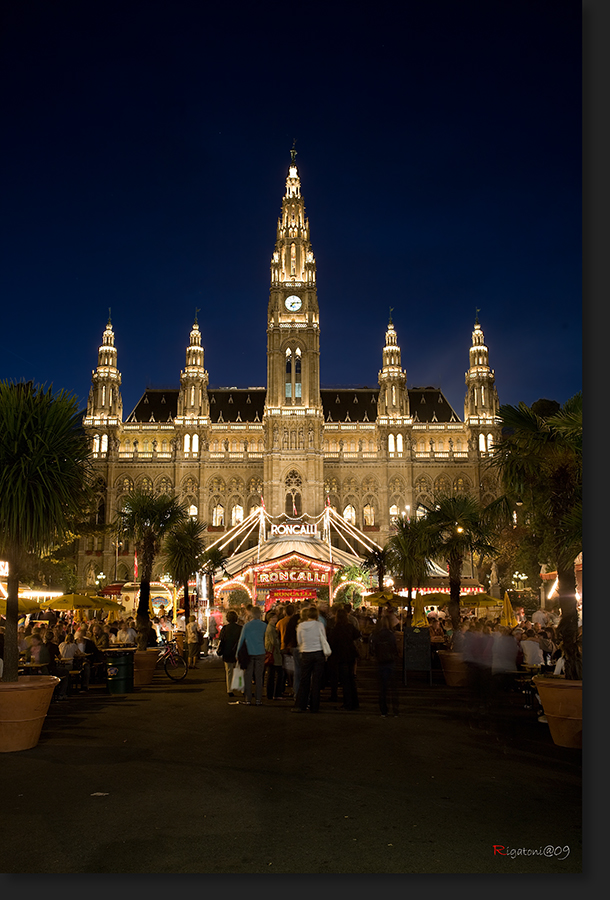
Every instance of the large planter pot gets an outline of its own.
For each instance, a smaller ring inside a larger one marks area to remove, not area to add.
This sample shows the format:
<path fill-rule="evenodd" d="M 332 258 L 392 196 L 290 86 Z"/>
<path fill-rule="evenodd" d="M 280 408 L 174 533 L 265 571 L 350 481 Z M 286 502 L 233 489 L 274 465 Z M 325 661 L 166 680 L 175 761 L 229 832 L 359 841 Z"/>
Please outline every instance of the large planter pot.
<path fill-rule="evenodd" d="M 146 650 L 137 650 L 134 654 L 134 676 L 133 681 L 134 687 L 139 687 L 147 685 L 152 682 L 159 654 L 159 648 L 150 648 Z"/>
<path fill-rule="evenodd" d="M 561 678 L 553 678 L 537 675 L 533 679 L 541 701 L 553 741 L 556 745 L 571 748 L 582 748 L 582 681 L 568 680 Z"/>
<path fill-rule="evenodd" d="M 467 686 L 467 669 L 461 653 L 453 651 L 439 650 L 437 654 L 441 664 L 446 684 L 452 687 L 463 687 Z"/>
<path fill-rule="evenodd" d="M 33 675 L 19 676 L 18 682 L 0 682 L 0 752 L 10 752 L 30 749 L 38 743 L 43 725 L 54 690 L 61 680 L 55 676 Z"/>

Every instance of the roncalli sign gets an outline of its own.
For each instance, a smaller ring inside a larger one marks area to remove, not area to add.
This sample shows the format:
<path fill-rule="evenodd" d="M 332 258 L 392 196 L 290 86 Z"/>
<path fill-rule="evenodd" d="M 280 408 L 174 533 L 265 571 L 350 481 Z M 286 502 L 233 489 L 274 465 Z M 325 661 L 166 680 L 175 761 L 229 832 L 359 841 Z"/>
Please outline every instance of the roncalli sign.
<path fill-rule="evenodd" d="M 302 535 L 317 536 L 316 526 L 312 524 L 296 523 L 292 524 L 288 523 L 283 523 L 278 525 L 272 524 L 270 531 L 270 537 L 281 535 Z"/>
<path fill-rule="evenodd" d="M 269 571 L 259 572 L 257 576 L 257 583 L 261 585 L 282 584 L 310 584 L 329 585 L 330 575 L 329 571 L 318 571 L 300 567 L 302 568 L 279 568 Z"/>

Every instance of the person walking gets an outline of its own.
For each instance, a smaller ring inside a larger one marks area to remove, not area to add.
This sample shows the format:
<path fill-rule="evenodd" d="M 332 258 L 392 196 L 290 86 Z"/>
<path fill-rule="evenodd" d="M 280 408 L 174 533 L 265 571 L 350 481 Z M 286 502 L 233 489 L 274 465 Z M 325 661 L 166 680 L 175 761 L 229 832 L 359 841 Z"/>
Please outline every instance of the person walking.
<path fill-rule="evenodd" d="M 283 696 L 285 675 L 282 663 L 282 656 L 280 648 L 280 637 L 276 626 L 277 616 L 274 612 L 266 616 L 267 624 L 264 641 L 266 653 L 265 669 L 266 673 L 266 695 L 268 700 L 279 699 Z"/>
<path fill-rule="evenodd" d="M 315 607 L 311 607 L 306 610 L 306 618 L 300 622 L 297 628 L 297 639 L 301 665 L 300 678 L 295 704 L 292 708 L 292 712 L 306 712 L 308 705 L 311 713 L 318 713 L 320 704 L 320 690 L 326 655 L 325 648 L 330 649 L 328 643 L 324 626 L 318 619 L 318 612 Z"/>
<path fill-rule="evenodd" d="M 249 658 L 248 664 L 244 674 L 244 686 L 245 700 L 241 702 L 245 705 L 252 705 L 252 682 L 254 677 L 255 687 L 255 702 L 257 706 L 262 705 L 262 696 L 265 654 L 265 645 L 264 641 L 267 625 L 261 618 L 261 608 L 253 605 L 251 612 L 252 618 L 245 623 L 241 632 L 237 648 L 237 656 L 241 647 L 245 643 Z"/>
<path fill-rule="evenodd" d="M 397 678 L 397 672 L 398 648 L 396 638 L 391 626 L 391 622 L 387 614 L 382 613 L 377 622 L 375 628 L 370 637 L 370 649 L 377 666 L 379 691 L 378 699 L 381 716 L 386 719 L 389 711 L 388 698 L 391 704 L 393 715 L 398 717 L 399 711 L 399 700 Z"/>
<path fill-rule="evenodd" d="M 217 649 L 217 655 L 223 659 L 225 669 L 227 689 L 227 693 L 229 697 L 235 697 L 234 693 L 231 688 L 234 668 L 235 668 L 237 647 L 242 629 L 242 625 L 238 624 L 238 616 L 235 610 L 229 610 L 226 615 L 226 624 L 221 628 L 219 636 L 219 643 Z"/>

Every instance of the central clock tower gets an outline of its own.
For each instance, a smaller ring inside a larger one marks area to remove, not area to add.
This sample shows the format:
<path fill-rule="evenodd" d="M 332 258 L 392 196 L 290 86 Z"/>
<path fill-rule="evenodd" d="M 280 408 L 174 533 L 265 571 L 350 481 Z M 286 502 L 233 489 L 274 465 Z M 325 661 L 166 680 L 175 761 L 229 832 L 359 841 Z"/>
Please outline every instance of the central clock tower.
<path fill-rule="evenodd" d="M 316 280 L 316 264 L 310 240 L 309 222 L 305 214 L 295 150 L 293 148 L 277 229 L 275 246 L 271 261 L 271 280 L 267 320 L 267 386 L 264 420 L 265 442 L 265 504 L 271 515 L 317 515 L 323 509 L 323 417 L 320 393 L 319 355 L 319 315 Z"/>

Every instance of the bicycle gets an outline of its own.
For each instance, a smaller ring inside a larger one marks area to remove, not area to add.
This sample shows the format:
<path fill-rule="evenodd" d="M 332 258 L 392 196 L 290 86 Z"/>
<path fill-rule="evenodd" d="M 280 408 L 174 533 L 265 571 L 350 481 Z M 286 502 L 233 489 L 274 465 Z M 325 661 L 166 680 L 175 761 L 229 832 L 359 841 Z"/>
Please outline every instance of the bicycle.
<path fill-rule="evenodd" d="M 188 663 L 180 654 L 177 648 L 176 641 L 168 641 L 166 645 L 161 649 L 158 657 L 157 664 L 163 662 L 164 669 L 166 674 L 171 680 L 180 681 L 186 677 L 188 670 Z"/>

